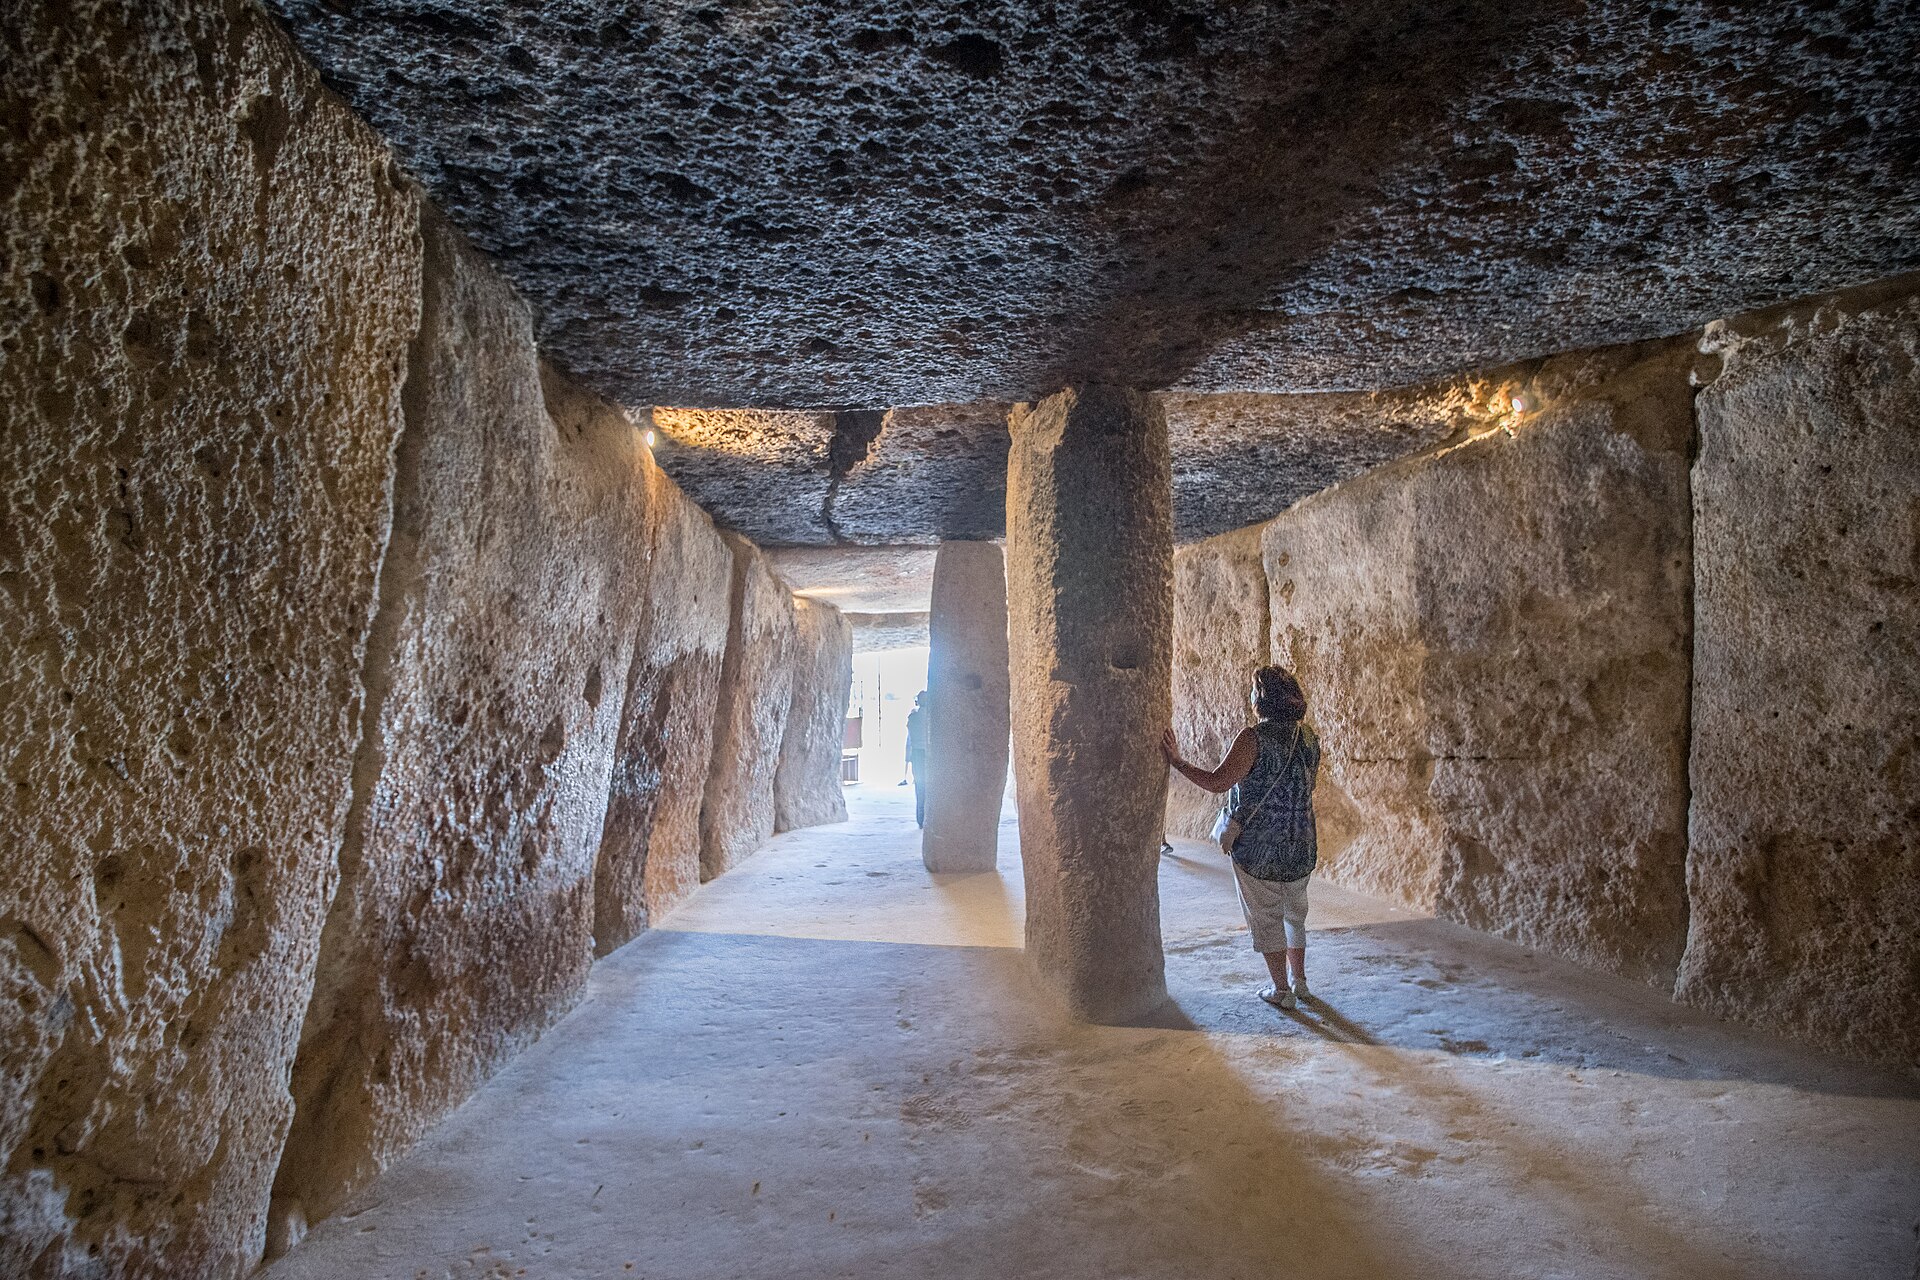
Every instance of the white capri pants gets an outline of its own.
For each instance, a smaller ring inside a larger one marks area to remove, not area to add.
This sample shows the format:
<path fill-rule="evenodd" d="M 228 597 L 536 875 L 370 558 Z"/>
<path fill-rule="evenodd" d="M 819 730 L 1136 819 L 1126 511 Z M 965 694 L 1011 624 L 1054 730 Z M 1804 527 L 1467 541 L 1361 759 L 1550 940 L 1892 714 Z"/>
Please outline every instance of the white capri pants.
<path fill-rule="evenodd" d="M 1309 875 L 1292 881 L 1268 881 L 1249 876 L 1236 865 L 1234 872 L 1240 899 L 1256 951 L 1267 953 L 1306 946 Z"/>

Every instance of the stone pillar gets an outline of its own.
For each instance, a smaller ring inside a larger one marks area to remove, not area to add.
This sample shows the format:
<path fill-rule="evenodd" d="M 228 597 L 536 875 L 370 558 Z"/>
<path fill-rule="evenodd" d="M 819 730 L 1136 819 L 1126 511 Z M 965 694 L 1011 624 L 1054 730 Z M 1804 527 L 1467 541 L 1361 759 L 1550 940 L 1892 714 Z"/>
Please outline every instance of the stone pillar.
<path fill-rule="evenodd" d="M 1126 1021 L 1145 1013 L 1166 999 L 1156 880 L 1168 776 L 1157 741 L 1170 722 L 1172 581 L 1171 465 L 1166 423 L 1155 399 L 1112 386 L 1067 388 L 1037 405 L 1017 405 L 1010 416 L 1007 561 L 1014 749 L 1026 896 L 1026 949 L 1036 972 L 1076 1016 L 1099 1022 Z"/>
<path fill-rule="evenodd" d="M 928 770 L 931 782 L 922 841 L 925 866 L 931 872 L 973 872 L 994 870 L 1008 758 L 1009 726 L 1009 684 L 1006 582 L 1002 550 L 992 542 L 956 541 L 941 545 L 934 568 L 930 622 Z"/>

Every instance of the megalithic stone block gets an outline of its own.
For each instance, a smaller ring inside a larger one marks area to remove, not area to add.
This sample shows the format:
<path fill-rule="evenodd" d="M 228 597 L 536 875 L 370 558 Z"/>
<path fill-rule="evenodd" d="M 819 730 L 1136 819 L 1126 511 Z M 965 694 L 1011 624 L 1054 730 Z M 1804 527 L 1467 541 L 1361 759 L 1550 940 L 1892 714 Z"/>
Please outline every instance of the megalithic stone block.
<path fill-rule="evenodd" d="M 994 870 L 1009 751 L 1008 615 L 1004 559 L 999 545 L 982 541 L 956 541 L 942 544 L 935 562 L 930 620 L 928 775 L 930 782 L 922 844 L 924 865 L 932 872 L 976 872 Z"/>
<path fill-rule="evenodd" d="M 1026 947 L 1035 972 L 1075 1016 L 1098 1022 L 1126 1022 L 1166 999 L 1156 880 L 1168 774 L 1157 740 L 1170 721 L 1172 582 L 1171 464 L 1165 416 L 1151 397 L 1121 388 L 1087 386 L 1067 389 L 1035 405 L 1017 405 L 1010 416 L 1007 562 L 1014 753 L 1027 903 Z"/>
<path fill-rule="evenodd" d="M 775 830 L 784 831 L 843 821 L 848 817 L 841 775 L 841 761 L 852 678 L 852 628 L 840 610 L 826 602 L 798 597 L 794 598 L 795 636 L 791 697 L 774 780 Z"/>
<path fill-rule="evenodd" d="M 796 635 L 794 598 L 758 547 L 736 534 L 724 533 L 723 537 L 734 557 L 729 633 L 715 711 L 714 742 L 701 816 L 701 877 L 709 881 L 745 860 L 769 840 L 775 831 L 774 780 L 790 708 Z"/>

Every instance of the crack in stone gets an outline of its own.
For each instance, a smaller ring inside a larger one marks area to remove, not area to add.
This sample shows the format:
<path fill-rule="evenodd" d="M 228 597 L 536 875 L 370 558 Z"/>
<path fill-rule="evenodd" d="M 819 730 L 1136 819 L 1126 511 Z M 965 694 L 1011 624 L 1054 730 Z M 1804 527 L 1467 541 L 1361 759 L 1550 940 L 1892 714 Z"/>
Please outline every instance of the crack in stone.
<path fill-rule="evenodd" d="M 884 426 L 886 410 L 846 410 L 835 413 L 834 431 L 828 446 L 829 481 L 822 508 L 822 521 L 835 543 L 844 544 L 850 541 L 839 528 L 833 511 L 842 480 L 857 466 L 869 458 Z"/>

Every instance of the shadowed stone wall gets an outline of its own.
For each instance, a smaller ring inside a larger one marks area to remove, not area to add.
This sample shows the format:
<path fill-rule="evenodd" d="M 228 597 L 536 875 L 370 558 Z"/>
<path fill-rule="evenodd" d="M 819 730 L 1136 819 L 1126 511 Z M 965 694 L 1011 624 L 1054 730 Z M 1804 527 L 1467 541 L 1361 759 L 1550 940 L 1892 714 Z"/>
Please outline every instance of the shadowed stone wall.
<path fill-rule="evenodd" d="M 1249 702 L 1252 670 L 1267 663 L 1269 648 L 1268 588 L 1262 559 L 1260 526 L 1252 526 L 1179 549 L 1174 560 L 1173 694 L 1174 726 L 1186 758 L 1210 768 L 1218 766 L 1240 731 L 1254 721 Z M 1174 772 L 1168 779 L 1167 834 L 1206 840 L 1226 797 L 1209 793 Z"/>
<path fill-rule="evenodd" d="M 663 470 L 650 468 L 650 584 L 647 602 L 627 678 L 622 721 L 594 881 L 595 953 L 604 955 L 633 938 L 700 884 L 700 811 L 713 744 L 714 716 L 728 633 L 733 556 L 707 514 L 687 499 Z"/>
<path fill-rule="evenodd" d="M 745 538 L 730 533 L 722 535 L 733 556 L 728 640 L 715 717 L 714 746 L 701 817 L 701 876 L 704 881 L 718 876 L 757 850 L 775 831 L 774 779 L 794 680 L 795 599 L 771 568 L 766 555 Z"/>
<path fill-rule="evenodd" d="M 1165 999 L 1157 882 L 1167 774 L 1158 741 L 1171 715 L 1172 543 L 1170 462 L 1165 420 L 1157 402 L 1136 392 L 1097 386 L 1069 389 L 1011 414 L 1006 557 L 1013 733 L 1026 903 L 1026 948 L 1035 973 L 1074 1015 L 1095 1021 L 1124 1021 L 1143 1015 Z"/>
<path fill-rule="evenodd" d="M 367 726 L 314 995 L 292 1084 L 297 1110 L 275 1196 L 275 1216 L 292 1234 L 339 1202 L 572 1004 L 591 964 L 592 885 L 628 665 L 647 588 L 648 473 L 638 435 L 621 412 L 541 375 L 526 306 L 436 215 L 425 220 L 425 300 L 406 390 L 407 426 L 399 453 L 394 523 L 367 667 Z"/>
<path fill-rule="evenodd" d="M 1578 354 L 1475 376 L 1478 425 L 1441 448 L 1326 491 L 1250 531 L 1265 543 L 1275 658 L 1298 669 L 1327 752 L 1316 797 L 1323 875 L 1673 990 L 1677 998 L 1866 1057 L 1907 1064 L 1920 1059 L 1920 872 L 1915 669 L 1920 650 L 1919 450 L 1912 424 L 1920 398 L 1920 306 L 1910 277 L 1715 325 L 1695 340 Z M 1253 655 L 1225 641 L 1246 619 L 1219 591 L 1237 562 L 1230 537 L 1187 547 L 1176 560 L 1176 725 L 1200 754 L 1242 717 L 1239 670 Z M 1171 793 L 1169 829 L 1195 835 L 1211 806 L 1185 807 Z M 1535 407 L 1500 430 L 1502 397 L 1529 394 Z M 1683 471 L 1696 432 L 1699 460 Z"/>
<path fill-rule="evenodd" d="M 852 681 L 852 627 L 834 605 L 796 597 L 792 687 L 774 780 L 775 830 L 782 831 L 847 820 L 847 810 L 839 769 Z"/>
<path fill-rule="evenodd" d="M 695 883 L 712 711 L 727 629 L 732 556 L 702 514 L 648 461 L 626 416 L 539 367 L 526 305 L 421 202 L 378 141 L 343 110 L 252 7 L 164 2 L 138 6 L 28 5 L 9 16 L 0 103 L 17 126 L 0 139 L 0 423 L 0 750 L 8 784 L 0 794 L 0 1274 L 228 1279 L 289 1241 L 569 1006 L 590 963 L 595 865 L 634 649 L 655 643 L 667 740 L 641 900 L 657 912 Z"/>
<path fill-rule="evenodd" d="M 1680 999 L 1804 1035 L 1833 1048 L 1908 1064 L 1920 1063 L 1920 303 L 1911 281 L 1892 299 L 1864 292 L 1712 330 L 1703 345 L 1724 360 L 1723 372 L 1699 396 L 1700 453 L 1693 472 L 1697 577 L 1691 771 L 1690 936 L 1679 984 Z"/>
<path fill-rule="evenodd" d="M 1327 876 L 1435 909 L 1442 916 L 1669 988 L 1685 936 L 1685 738 L 1689 642 L 1687 473 L 1692 350 L 1685 342 L 1558 358 L 1512 374 L 1508 390 L 1531 396 L 1538 406 L 1467 442 L 1368 475 L 1303 502 L 1264 529 L 1275 659 L 1297 669 L 1327 750 L 1318 792 Z"/>
<path fill-rule="evenodd" d="M 0 85 L 0 481 L 0 1247 L 0 1275 L 187 1277 L 243 1275 L 263 1249 L 269 1190 L 292 1109 L 286 1083 L 312 980 L 359 731 L 360 664 L 388 522 L 391 461 L 420 289 L 415 202 L 375 137 L 331 98 L 272 26 L 250 8 L 187 3 L 97 4 L 8 5 Z"/>

